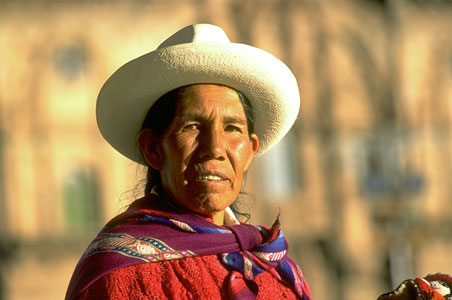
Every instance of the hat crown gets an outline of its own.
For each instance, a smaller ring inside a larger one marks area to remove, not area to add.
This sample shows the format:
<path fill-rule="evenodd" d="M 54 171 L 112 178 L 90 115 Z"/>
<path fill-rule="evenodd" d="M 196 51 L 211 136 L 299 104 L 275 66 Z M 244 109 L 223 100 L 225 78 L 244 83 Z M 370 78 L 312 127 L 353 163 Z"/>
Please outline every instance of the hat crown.
<path fill-rule="evenodd" d="M 157 49 L 160 49 L 180 44 L 189 43 L 230 43 L 229 39 L 223 29 L 217 26 L 209 24 L 194 24 L 186 27 L 180 30 L 161 43 Z"/>

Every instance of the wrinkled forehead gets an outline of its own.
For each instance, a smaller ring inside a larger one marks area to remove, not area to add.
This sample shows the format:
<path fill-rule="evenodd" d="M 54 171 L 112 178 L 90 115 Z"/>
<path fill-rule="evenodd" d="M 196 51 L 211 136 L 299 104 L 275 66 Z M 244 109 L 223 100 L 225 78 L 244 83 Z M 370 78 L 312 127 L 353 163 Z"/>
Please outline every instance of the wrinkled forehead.
<path fill-rule="evenodd" d="M 239 99 L 239 92 L 234 89 L 224 85 L 212 84 L 193 84 L 191 85 L 183 86 L 176 89 L 179 98 L 187 98 L 202 97 L 216 99 L 222 99 L 232 97 L 230 98 L 235 98 Z"/>
<path fill-rule="evenodd" d="M 220 113 L 246 119 L 244 108 L 240 97 L 237 91 L 228 87 L 219 85 L 200 84 L 198 85 L 192 85 L 181 88 L 178 93 L 177 108 L 177 114 L 207 114 L 214 113 L 212 114 Z"/>

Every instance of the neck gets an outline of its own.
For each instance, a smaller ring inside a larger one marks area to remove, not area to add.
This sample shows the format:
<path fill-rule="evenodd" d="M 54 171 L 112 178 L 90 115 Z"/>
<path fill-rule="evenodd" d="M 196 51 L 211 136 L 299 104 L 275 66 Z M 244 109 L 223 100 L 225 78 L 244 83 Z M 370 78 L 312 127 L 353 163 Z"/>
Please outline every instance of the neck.
<path fill-rule="evenodd" d="M 214 224 L 219 225 L 224 225 L 225 213 L 225 211 L 223 210 L 209 216 L 209 218 Z M 172 206 L 179 207 L 183 207 L 184 209 L 188 209 L 186 208 L 175 201 L 170 197 L 169 196 L 165 196 L 164 198 L 165 202 Z M 156 195 L 160 197 L 159 195 L 167 195 L 163 188 L 158 186 L 156 186 L 150 190 L 155 193 L 156 193 Z"/>

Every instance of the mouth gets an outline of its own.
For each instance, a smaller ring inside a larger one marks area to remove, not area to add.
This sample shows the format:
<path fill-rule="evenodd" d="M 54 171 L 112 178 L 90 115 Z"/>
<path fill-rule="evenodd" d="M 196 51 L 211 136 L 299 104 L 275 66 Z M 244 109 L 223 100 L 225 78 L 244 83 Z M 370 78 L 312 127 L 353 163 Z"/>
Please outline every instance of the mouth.
<path fill-rule="evenodd" d="M 224 181 L 225 179 L 220 176 L 211 174 L 207 175 L 202 175 L 195 178 L 196 181 Z"/>
<path fill-rule="evenodd" d="M 195 181 L 211 181 L 213 182 L 218 181 L 216 182 L 223 181 L 228 181 L 229 179 L 223 174 L 219 172 L 212 172 L 206 171 L 208 172 L 204 172 L 195 177 Z"/>

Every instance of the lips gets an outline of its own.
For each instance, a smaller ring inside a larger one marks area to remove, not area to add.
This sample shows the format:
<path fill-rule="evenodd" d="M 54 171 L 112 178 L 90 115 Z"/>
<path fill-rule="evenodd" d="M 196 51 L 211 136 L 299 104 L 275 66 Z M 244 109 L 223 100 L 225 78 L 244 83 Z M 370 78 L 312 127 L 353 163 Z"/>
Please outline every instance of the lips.
<path fill-rule="evenodd" d="M 195 181 L 209 181 L 213 182 L 218 181 L 230 181 L 230 180 L 227 175 L 217 170 L 202 170 L 201 172 L 199 169 L 194 178 Z"/>
<path fill-rule="evenodd" d="M 226 180 L 222 177 L 217 175 L 209 174 L 207 175 L 201 175 L 195 178 L 197 179 L 194 180 L 201 181 L 205 180 L 210 181 L 221 181 Z"/>

